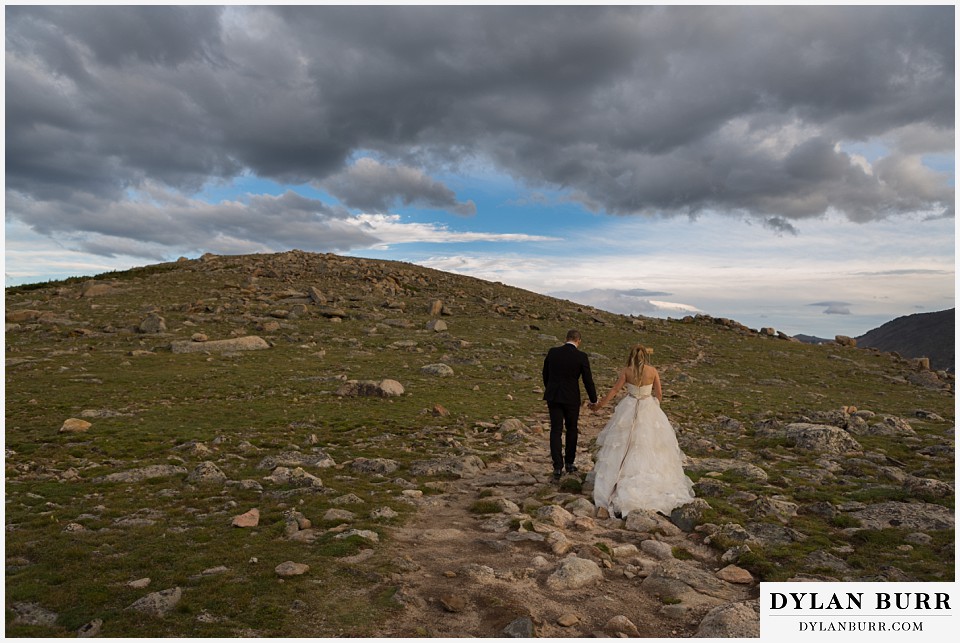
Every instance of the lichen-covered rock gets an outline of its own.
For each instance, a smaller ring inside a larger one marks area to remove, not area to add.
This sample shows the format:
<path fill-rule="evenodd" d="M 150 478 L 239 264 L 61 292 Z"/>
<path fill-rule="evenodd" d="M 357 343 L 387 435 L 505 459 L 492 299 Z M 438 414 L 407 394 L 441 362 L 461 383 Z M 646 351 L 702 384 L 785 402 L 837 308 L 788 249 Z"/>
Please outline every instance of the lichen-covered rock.
<path fill-rule="evenodd" d="M 271 345 L 259 336 L 247 336 L 238 338 L 200 342 L 189 340 L 172 342 L 170 346 L 172 352 L 177 354 L 207 352 L 231 352 L 261 350 L 269 349 Z"/>
<path fill-rule="evenodd" d="M 450 377 L 455 375 L 454 370 L 448 365 L 441 363 L 431 364 L 423 366 L 420 370 L 422 374 L 432 375 L 440 377 Z"/>
<path fill-rule="evenodd" d="M 385 474 L 394 472 L 400 467 L 396 461 L 384 458 L 375 458 L 371 459 L 360 457 L 350 463 L 350 469 L 358 473 L 377 474 Z"/>
<path fill-rule="evenodd" d="M 313 448 L 310 453 L 304 453 L 297 451 L 286 451 L 274 456 L 269 456 L 263 459 L 257 466 L 258 469 L 262 469 L 271 470 L 281 466 L 286 467 L 298 467 L 327 468 L 335 466 L 336 462 L 327 454 L 319 448 Z"/>
<path fill-rule="evenodd" d="M 760 625 L 759 608 L 756 600 L 725 604 L 715 607 L 704 616 L 694 637 L 699 638 L 760 638 Z"/>
<path fill-rule="evenodd" d="M 110 474 L 94 479 L 93 482 L 138 482 L 143 480 L 175 476 L 189 473 L 185 467 L 173 465 L 149 465 L 149 466 L 127 471 Z"/>
<path fill-rule="evenodd" d="M 199 483 L 222 484 L 227 480 L 227 476 L 223 472 L 216 464 L 210 461 L 206 461 L 199 464 L 187 477 L 188 482 Z"/>
<path fill-rule="evenodd" d="M 367 380 L 350 380 L 342 384 L 336 392 L 336 395 L 342 397 L 394 397 L 403 395 L 405 389 L 398 381 L 390 379 L 379 380 L 381 381 Z"/>
<path fill-rule="evenodd" d="M 469 455 L 464 457 L 456 457 L 417 461 L 410 464 L 410 473 L 414 476 L 431 476 L 445 474 L 450 474 L 462 478 L 473 477 L 485 468 L 485 464 L 478 456 Z"/>
<path fill-rule="evenodd" d="M 556 571 L 546 579 L 546 583 L 549 588 L 555 590 L 577 589 L 598 583 L 603 579 L 603 574 L 598 564 L 588 559 L 572 556 L 563 560 Z"/>
<path fill-rule="evenodd" d="M 157 617 L 161 617 L 173 610 L 179 602 L 182 596 L 182 590 L 178 587 L 152 593 L 145 596 L 131 604 L 127 609 L 133 610 Z"/>
<path fill-rule="evenodd" d="M 776 438 L 785 439 L 789 445 L 799 450 L 833 454 L 841 454 L 853 451 L 862 451 L 861 445 L 845 431 L 837 427 L 800 422 L 787 425 L 781 428 L 775 427 L 757 429 L 756 438 Z"/>

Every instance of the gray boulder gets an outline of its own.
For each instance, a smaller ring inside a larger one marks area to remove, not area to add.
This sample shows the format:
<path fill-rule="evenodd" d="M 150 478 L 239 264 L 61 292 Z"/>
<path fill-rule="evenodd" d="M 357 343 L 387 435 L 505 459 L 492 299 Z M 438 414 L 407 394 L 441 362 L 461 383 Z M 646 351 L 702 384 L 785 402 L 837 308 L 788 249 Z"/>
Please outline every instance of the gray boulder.
<path fill-rule="evenodd" d="M 402 395 L 405 392 L 403 386 L 395 380 L 389 379 L 385 379 L 380 381 L 368 380 L 350 380 L 341 385 L 336 392 L 336 396 L 347 397 L 393 397 Z"/>
<path fill-rule="evenodd" d="M 577 589 L 599 583 L 603 578 L 603 574 L 599 566 L 591 560 L 570 556 L 562 561 L 556 571 L 546 579 L 546 583 L 549 588 L 555 590 Z"/>
<path fill-rule="evenodd" d="M 759 607 L 756 600 L 741 602 L 731 603 L 713 608 L 703 618 L 694 636 L 698 638 L 760 638 L 760 626 Z"/>
<path fill-rule="evenodd" d="M 173 588 L 152 593 L 145 596 L 131 604 L 127 609 L 141 612 L 152 616 L 161 617 L 170 612 L 179 602 L 182 596 L 182 590 L 178 587 Z"/>
<path fill-rule="evenodd" d="M 219 468 L 214 462 L 206 461 L 201 463 L 188 475 L 187 480 L 193 483 L 203 483 L 222 484 L 227 480 L 227 476 Z"/>
<path fill-rule="evenodd" d="M 238 338 L 201 342 L 197 342 L 190 340 L 172 342 L 170 348 L 173 353 L 235 352 L 244 351 L 262 350 L 270 348 L 270 344 L 258 336 L 247 336 Z"/>
<path fill-rule="evenodd" d="M 435 364 L 429 364 L 424 366 L 420 369 L 422 374 L 432 375 L 440 377 L 447 377 L 454 376 L 455 372 L 450 366 L 442 363 Z"/>
<path fill-rule="evenodd" d="M 352 470 L 359 473 L 374 474 L 385 474 L 394 472 L 400 467 L 396 461 L 384 458 L 379 458 L 369 459 L 361 457 L 356 459 L 349 465 Z"/>
<path fill-rule="evenodd" d="M 148 466 L 123 472 L 119 472 L 96 478 L 93 482 L 139 482 L 143 480 L 175 476 L 189 473 L 185 467 L 172 465 L 150 465 Z"/>
<path fill-rule="evenodd" d="M 840 455 L 852 451 L 862 451 L 861 445 L 844 430 L 833 426 L 821 425 L 801 422 L 789 424 L 784 427 L 772 427 L 760 429 L 755 433 L 757 438 L 776 438 L 785 439 L 789 445 L 799 450 Z"/>
<path fill-rule="evenodd" d="M 272 470 L 279 466 L 290 467 L 299 467 L 328 468 L 336 465 L 335 460 L 320 449 L 315 448 L 309 453 L 303 453 L 296 451 L 286 451 L 274 456 L 269 456 L 263 459 L 257 466 L 258 469 Z"/>
<path fill-rule="evenodd" d="M 456 457 L 416 461 L 410 465 L 410 475 L 417 476 L 454 475 L 461 478 L 473 477 L 485 468 L 485 464 L 478 456 L 470 455 L 463 457 Z"/>

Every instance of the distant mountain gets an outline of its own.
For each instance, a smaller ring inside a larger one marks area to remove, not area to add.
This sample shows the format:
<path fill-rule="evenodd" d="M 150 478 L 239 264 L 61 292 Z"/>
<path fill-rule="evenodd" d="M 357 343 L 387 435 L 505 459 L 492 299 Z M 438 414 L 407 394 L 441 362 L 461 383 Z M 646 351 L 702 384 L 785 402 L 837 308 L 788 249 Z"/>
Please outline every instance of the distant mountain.
<path fill-rule="evenodd" d="M 937 312 L 916 314 L 897 318 L 856 338 L 858 347 L 876 348 L 886 352 L 896 352 L 906 358 L 929 357 L 932 369 L 953 371 L 955 364 L 955 308 Z"/>
<path fill-rule="evenodd" d="M 800 334 L 794 336 L 794 338 L 804 343 L 816 345 L 835 341 L 832 339 L 830 339 L 807 335 Z"/>

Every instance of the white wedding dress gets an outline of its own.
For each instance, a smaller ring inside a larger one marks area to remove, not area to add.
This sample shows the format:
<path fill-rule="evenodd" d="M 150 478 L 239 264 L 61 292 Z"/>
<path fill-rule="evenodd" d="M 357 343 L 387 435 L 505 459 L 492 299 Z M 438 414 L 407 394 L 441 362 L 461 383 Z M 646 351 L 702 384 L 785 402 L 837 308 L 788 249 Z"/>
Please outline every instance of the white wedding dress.
<path fill-rule="evenodd" d="M 595 463 L 594 498 L 596 507 L 606 507 L 612 515 L 619 513 L 625 517 L 631 511 L 642 509 L 658 511 L 668 514 L 675 508 L 691 501 L 694 497 L 692 481 L 685 475 L 682 466 L 683 457 L 674 430 L 660 407 L 658 400 L 652 396 L 652 383 L 641 387 L 625 382 L 628 395 L 617 405 L 611 418 L 597 438 L 597 443 L 600 447 Z"/>

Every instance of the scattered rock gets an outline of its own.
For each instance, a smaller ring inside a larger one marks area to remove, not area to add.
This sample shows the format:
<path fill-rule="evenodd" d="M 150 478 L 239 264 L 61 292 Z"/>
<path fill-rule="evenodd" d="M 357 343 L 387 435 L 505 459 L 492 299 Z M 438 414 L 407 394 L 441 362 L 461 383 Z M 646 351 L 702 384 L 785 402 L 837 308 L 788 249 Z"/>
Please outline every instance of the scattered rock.
<path fill-rule="evenodd" d="M 375 474 L 386 474 L 394 472 L 400 467 L 396 461 L 384 458 L 379 458 L 369 459 L 360 457 L 353 460 L 350 464 L 350 468 L 358 473 Z"/>
<path fill-rule="evenodd" d="M 659 560 L 669 560 L 673 558 L 673 548 L 670 544 L 660 541 L 650 539 L 642 541 L 640 545 L 641 551 Z"/>
<path fill-rule="evenodd" d="M 420 372 L 427 375 L 432 375 L 440 377 L 450 377 L 455 375 L 454 370 L 448 365 L 441 363 L 434 364 L 429 364 L 421 367 Z"/>
<path fill-rule="evenodd" d="M 695 527 L 702 521 L 702 517 L 704 512 L 710 509 L 709 503 L 701 498 L 695 498 L 694 500 L 677 508 L 673 509 L 670 515 L 670 519 L 677 527 L 686 532 L 693 532 Z"/>
<path fill-rule="evenodd" d="M 92 280 L 86 282 L 81 286 L 80 295 L 81 298 L 88 298 L 102 296 L 111 294 L 115 292 L 113 284 L 101 283 Z"/>
<path fill-rule="evenodd" d="M 440 597 L 439 601 L 442 607 L 447 611 L 453 613 L 462 612 L 466 607 L 466 600 L 460 595 L 445 594 Z"/>
<path fill-rule="evenodd" d="M 789 424 L 784 427 L 765 427 L 757 430 L 755 436 L 759 438 L 777 438 L 784 439 L 790 446 L 803 451 L 811 451 L 838 455 L 853 451 L 862 451 L 861 445 L 844 430 L 834 426 L 820 425 L 800 422 Z"/>
<path fill-rule="evenodd" d="M 414 476 L 432 476 L 450 474 L 462 478 L 473 477 L 486 467 L 483 460 L 473 454 L 463 457 L 457 457 L 417 461 L 410 464 L 410 473 Z"/>
<path fill-rule="evenodd" d="M 572 627 L 580 622 L 580 618 L 576 615 L 572 613 L 565 613 L 557 619 L 557 624 L 563 627 Z"/>
<path fill-rule="evenodd" d="M 390 379 L 385 379 L 380 381 L 368 380 L 349 380 L 341 385 L 338 389 L 335 394 L 341 397 L 394 397 L 403 395 L 405 389 L 398 381 Z"/>
<path fill-rule="evenodd" d="M 258 509 L 253 508 L 243 514 L 236 516 L 232 519 L 232 526 L 242 528 L 250 528 L 259 526 L 260 513 Z"/>
<path fill-rule="evenodd" d="M 618 615 L 611 618 L 604 626 L 604 632 L 616 636 L 622 634 L 628 637 L 639 637 L 640 634 L 635 624 L 623 615 Z"/>
<path fill-rule="evenodd" d="M 625 522 L 625 530 L 637 532 L 647 532 L 656 528 L 659 523 L 655 513 L 642 510 L 636 510 L 628 513 Z"/>
<path fill-rule="evenodd" d="M 76 418 L 70 418 L 65 420 L 59 430 L 59 433 L 80 433 L 88 431 L 92 425 L 90 422 Z"/>
<path fill-rule="evenodd" d="M 849 515 L 858 520 L 863 528 L 876 529 L 898 528 L 924 532 L 935 530 L 946 530 L 954 528 L 955 520 L 954 513 L 950 508 L 930 503 L 910 503 L 890 501 L 867 506 L 858 511 L 853 509 Z"/>
<path fill-rule="evenodd" d="M 751 584 L 755 580 L 750 572 L 735 565 L 729 565 L 716 572 L 717 578 L 735 584 Z"/>
<path fill-rule="evenodd" d="M 557 505 L 546 505 L 537 509 L 536 517 L 545 522 L 562 528 L 567 526 L 574 521 L 574 516 L 567 510 Z"/>
<path fill-rule="evenodd" d="M 206 569 L 201 572 L 201 576 L 207 576 L 216 575 L 227 572 L 230 569 L 225 566 L 221 565 L 215 567 Z"/>
<path fill-rule="evenodd" d="M 502 630 L 505 637 L 512 638 L 534 638 L 536 634 L 534 623 L 530 617 L 522 617 L 513 621 Z"/>
<path fill-rule="evenodd" d="M 93 479 L 94 482 L 138 482 L 149 479 L 171 477 L 188 473 L 185 467 L 173 465 L 151 465 L 144 467 L 128 471 L 115 473 Z"/>
<path fill-rule="evenodd" d="M 198 483 L 222 484 L 227 480 L 227 476 L 223 472 L 216 464 L 210 461 L 206 461 L 199 464 L 187 477 L 187 482 Z"/>
<path fill-rule="evenodd" d="M 923 478 L 912 476 L 907 476 L 904 482 L 905 489 L 913 496 L 931 498 L 946 498 L 952 496 L 954 491 L 950 484 L 931 478 Z"/>
<path fill-rule="evenodd" d="M 279 576 L 284 578 L 302 575 L 309 571 L 310 566 L 306 564 L 298 563 L 291 561 L 286 561 L 275 566 L 275 573 Z"/>
<path fill-rule="evenodd" d="M 44 608 L 38 604 L 30 602 L 15 602 L 11 607 L 16 615 L 14 622 L 20 624 L 46 626 L 51 627 L 55 625 L 58 614 Z"/>
<path fill-rule="evenodd" d="M 331 500 L 331 504 L 339 506 L 343 505 L 356 504 L 364 504 L 364 501 L 356 495 L 352 493 L 350 493 L 338 497 Z"/>
<path fill-rule="evenodd" d="M 139 324 L 137 331 L 144 334 L 156 334 L 165 333 L 167 329 L 166 323 L 164 318 L 155 313 L 151 313 Z"/>
<path fill-rule="evenodd" d="M 182 596 L 182 591 L 180 587 L 164 590 L 146 595 L 129 606 L 125 609 L 137 611 L 156 617 L 162 617 L 171 611 L 179 602 Z"/>
<path fill-rule="evenodd" d="M 257 466 L 258 469 L 263 469 L 272 470 L 280 466 L 287 467 L 297 467 L 328 468 L 336 465 L 335 461 L 328 455 L 319 448 L 313 448 L 310 453 L 302 453 L 298 451 L 286 451 L 274 456 L 269 456 L 263 459 Z"/>
<path fill-rule="evenodd" d="M 171 352 L 179 354 L 205 352 L 234 352 L 270 349 L 270 344 L 260 337 L 256 336 L 247 336 L 238 338 L 197 342 L 190 340 L 172 342 L 170 346 Z"/>
<path fill-rule="evenodd" d="M 759 606 L 756 600 L 732 603 L 715 607 L 704 616 L 694 636 L 698 638 L 760 638 L 760 630 Z"/>
<path fill-rule="evenodd" d="M 604 578 L 599 565 L 591 560 L 570 556 L 562 561 L 556 571 L 546 579 L 546 584 L 550 589 L 557 590 L 577 589 L 598 583 Z"/>
<path fill-rule="evenodd" d="M 758 518 L 772 517 L 785 524 L 789 522 L 791 518 L 796 516 L 799 506 L 795 503 L 780 498 L 763 496 L 758 498 L 753 503 L 750 509 L 752 515 Z"/>
<path fill-rule="evenodd" d="M 369 530 L 350 529 L 350 530 L 336 535 L 334 538 L 339 540 L 354 537 L 358 537 L 373 543 L 379 543 L 379 536 L 376 532 Z"/>
<path fill-rule="evenodd" d="M 766 471 L 756 465 L 738 460 L 715 458 L 708 458 L 702 459 L 690 458 L 685 468 L 698 472 L 725 472 L 729 471 L 736 474 L 758 482 L 765 482 L 769 479 Z"/>
<path fill-rule="evenodd" d="M 383 507 L 374 510 L 370 512 L 370 518 L 377 520 L 384 519 L 390 519 L 395 518 L 399 515 L 396 511 L 389 507 Z"/>
<path fill-rule="evenodd" d="M 94 620 L 80 627 L 77 632 L 77 638 L 85 638 L 98 637 L 102 630 L 103 623 L 102 619 L 94 619 Z"/>
<path fill-rule="evenodd" d="M 354 513 L 347 510 L 330 508 L 323 516 L 323 521 L 352 521 L 357 517 Z"/>
<path fill-rule="evenodd" d="M 557 530 L 549 533 L 547 537 L 547 542 L 551 549 L 552 553 L 558 556 L 566 555 L 573 547 L 573 544 L 562 531 Z"/>

